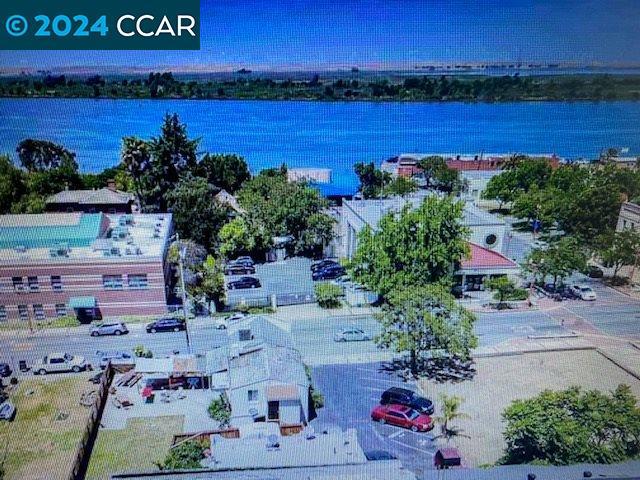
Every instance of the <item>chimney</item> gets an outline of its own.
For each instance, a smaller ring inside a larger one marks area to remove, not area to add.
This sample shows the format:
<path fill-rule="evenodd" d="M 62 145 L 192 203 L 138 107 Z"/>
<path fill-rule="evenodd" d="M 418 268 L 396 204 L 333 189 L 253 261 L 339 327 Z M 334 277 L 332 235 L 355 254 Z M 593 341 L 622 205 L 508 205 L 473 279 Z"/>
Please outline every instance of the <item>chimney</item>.
<path fill-rule="evenodd" d="M 107 189 L 111 190 L 112 191 L 116 191 L 116 183 L 114 179 L 111 179 L 107 180 Z"/>

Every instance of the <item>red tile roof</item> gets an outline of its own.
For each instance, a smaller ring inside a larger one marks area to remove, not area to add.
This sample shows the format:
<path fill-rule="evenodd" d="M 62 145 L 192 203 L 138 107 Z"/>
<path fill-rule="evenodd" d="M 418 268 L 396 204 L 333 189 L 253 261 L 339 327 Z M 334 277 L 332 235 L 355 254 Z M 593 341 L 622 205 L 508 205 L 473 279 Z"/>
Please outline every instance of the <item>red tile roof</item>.
<path fill-rule="evenodd" d="M 470 258 L 462 261 L 461 266 L 462 269 L 502 268 L 518 268 L 517 264 L 503 255 L 499 253 L 471 242 L 469 242 L 470 250 Z"/>

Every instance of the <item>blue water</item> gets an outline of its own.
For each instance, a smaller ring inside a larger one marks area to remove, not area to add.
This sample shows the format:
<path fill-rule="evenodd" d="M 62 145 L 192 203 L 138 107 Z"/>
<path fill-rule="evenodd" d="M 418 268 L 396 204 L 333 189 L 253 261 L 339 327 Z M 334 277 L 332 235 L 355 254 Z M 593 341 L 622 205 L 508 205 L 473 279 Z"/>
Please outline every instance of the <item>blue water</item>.
<path fill-rule="evenodd" d="M 76 152 L 81 169 L 95 172 L 118 163 L 121 137 L 134 134 L 145 139 L 157 134 L 164 112 L 177 112 L 186 124 L 190 135 L 202 138 L 201 151 L 234 152 L 244 156 L 253 171 L 285 163 L 291 167 L 314 166 L 328 167 L 333 170 L 333 190 L 353 190 L 357 184 L 352 165 L 359 161 L 379 161 L 402 152 L 448 152 L 452 153 L 509 152 L 552 153 L 571 158 L 594 158 L 604 147 L 629 147 L 631 154 L 640 154 L 640 102 L 516 103 L 345 103 L 254 101 L 120 100 L 59 99 L 0 99 L 0 152 L 13 152 L 21 139 L 30 137 L 48 139 L 62 144 Z"/>

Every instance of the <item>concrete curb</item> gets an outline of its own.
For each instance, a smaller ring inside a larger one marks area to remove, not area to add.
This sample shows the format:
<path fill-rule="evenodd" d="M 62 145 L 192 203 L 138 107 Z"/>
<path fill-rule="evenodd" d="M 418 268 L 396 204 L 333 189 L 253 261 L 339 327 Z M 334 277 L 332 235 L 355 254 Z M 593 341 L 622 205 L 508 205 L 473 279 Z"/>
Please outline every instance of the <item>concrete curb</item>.
<path fill-rule="evenodd" d="M 605 358 L 624 371 L 638 380 L 640 380 L 640 374 L 633 370 L 625 366 L 620 362 L 614 359 L 609 355 L 600 349 L 596 348 L 596 351 L 600 354 Z"/>

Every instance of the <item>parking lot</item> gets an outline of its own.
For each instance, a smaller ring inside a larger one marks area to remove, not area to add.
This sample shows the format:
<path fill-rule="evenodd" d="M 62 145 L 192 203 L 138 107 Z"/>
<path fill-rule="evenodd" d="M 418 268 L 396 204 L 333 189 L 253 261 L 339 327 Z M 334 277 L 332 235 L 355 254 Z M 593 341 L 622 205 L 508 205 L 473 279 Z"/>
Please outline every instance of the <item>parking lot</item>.
<path fill-rule="evenodd" d="M 414 383 L 407 383 L 398 373 L 388 370 L 385 363 L 368 363 L 348 365 L 329 365 L 312 368 L 313 385 L 324 395 L 325 405 L 318 413 L 318 417 L 311 423 L 317 431 L 330 426 L 338 426 L 342 428 L 355 428 L 358 433 L 358 439 L 364 451 L 380 450 L 387 451 L 401 460 L 406 467 L 419 474 L 423 470 L 432 468 L 432 459 L 435 452 L 431 433 L 417 433 L 401 428 L 374 422 L 370 419 L 371 409 L 378 404 L 382 393 L 388 388 L 395 386 L 415 389 Z"/>
<path fill-rule="evenodd" d="M 306 258 L 296 257 L 279 262 L 256 264 L 256 274 L 250 276 L 258 278 L 261 284 L 260 288 L 251 289 L 227 290 L 227 296 L 230 304 L 235 304 L 244 299 L 269 298 L 274 294 L 284 301 L 287 296 L 294 295 L 312 298 L 314 291 L 314 283 L 311 278 L 310 266 L 312 261 Z M 233 281 L 244 275 L 236 275 L 234 276 L 225 276 L 225 282 Z"/>

